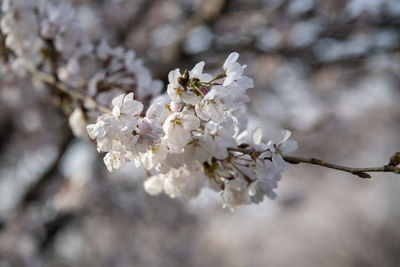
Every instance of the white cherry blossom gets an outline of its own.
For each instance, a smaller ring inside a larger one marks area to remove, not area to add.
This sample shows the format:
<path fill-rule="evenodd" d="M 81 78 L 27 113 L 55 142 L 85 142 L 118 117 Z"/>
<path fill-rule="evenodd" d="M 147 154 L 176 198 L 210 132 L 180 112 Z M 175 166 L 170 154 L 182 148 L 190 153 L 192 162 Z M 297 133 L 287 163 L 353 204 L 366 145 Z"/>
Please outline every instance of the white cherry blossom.
<path fill-rule="evenodd" d="M 234 179 L 232 180 L 228 180 L 224 185 L 224 189 L 221 195 L 222 203 L 223 203 L 223 207 L 228 207 L 232 212 L 233 210 L 241 205 L 251 203 L 251 199 L 249 193 L 247 182 L 243 179 Z"/>
<path fill-rule="evenodd" d="M 128 127 L 128 129 L 133 130 L 136 126 L 139 116 L 143 109 L 143 104 L 140 102 L 133 99 L 134 95 L 133 93 L 130 93 L 126 95 L 121 95 L 113 99 L 112 103 L 114 107 L 112 111 L 113 116 L 119 119 L 124 126 Z"/>
<path fill-rule="evenodd" d="M 297 142 L 293 140 L 287 140 L 291 137 L 291 132 L 287 130 L 283 131 L 281 131 L 274 139 L 269 141 L 267 145 L 269 150 L 265 152 L 261 155 L 264 157 L 268 157 L 272 158 L 272 162 L 276 164 L 279 167 L 283 169 L 287 169 L 290 165 L 283 159 L 282 154 L 287 154 L 292 152 L 296 150 L 298 146 Z"/>
<path fill-rule="evenodd" d="M 189 71 L 189 77 L 192 78 L 196 78 L 200 80 L 201 81 L 207 82 L 213 79 L 213 77 L 212 75 L 207 73 L 203 73 L 204 65 L 205 67 L 205 62 L 203 61 L 198 63 L 197 63 L 191 71 Z"/>
<path fill-rule="evenodd" d="M 114 170 L 120 170 L 125 165 L 126 161 L 126 160 L 122 154 L 118 152 L 114 151 L 106 154 L 106 155 L 104 158 L 104 162 L 108 170 L 111 172 Z"/>
<path fill-rule="evenodd" d="M 196 197 L 205 183 L 206 178 L 201 168 L 195 171 L 189 171 L 184 168 L 177 169 L 171 169 L 171 171 L 165 174 L 161 174 L 153 176 L 145 180 L 144 187 L 147 192 L 152 195 L 158 195 L 163 192 L 170 196 L 170 197 L 174 198 L 180 195 L 186 200 Z"/>
<path fill-rule="evenodd" d="M 74 110 L 71 114 L 68 119 L 69 124 L 73 133 L 75 136 L 83 138 L 83 137 L 87 136 L 86 129 L 87 122 L 85 116 L 85 115 L 81 108 L 78 107 L 74 109 Z"/>
<path fill-rule="evenodd" d="M 156 98 L 151 104 L 143 117 L 143 104 L 133 99 L 133 94 L 117 96 L 112 102 L 113 106 L 112 114 L 101 115 L 96 124 L 87 126 L 90 136 L 97 139 L 99 151 L 109 152 L 104 160 L 109 171 L 122 168 L 126 162 L 133 160 L 137 166 L 141 165 L 155 174 L 144 182 L 145 189 L 149 194 L 157 195 L 163 192 L 171 197 L 181 196 L 185 200 L 195 197 L 205 185 L 222 192 L 221 199 L 223 206 L 233 210 L 241 205 L 260 202 L 266 196 L 272 199 L 276 197 L 275 189 L 283 171 L 288 167 L 282 156 L 297 149 L 297 143 L 289 139 L 290 131 L 284 131 L 273 140 L 264 144 L 261 128 L 257 128 L 253 131 L 252 140 L 243 147 L 248 147 L 248 153 L 234 149 L 242 143 L 247 132 L 247 110 L 245 104 L 249 99 L 246 92 L 253 84 L 251 79 L 243 75 L 244 66 L 237 63 L 238 54 L 234 53 L 229 56 L 224 65 L 225 74 L 217 76 L 214 80 L 218 80 L 226 74 L 223 84 L 209 82 L 214 79 L 208 74 L 203 72 L 205 64 L 201 61 L 190 71 L 186 71 L 182 75 L 178 69 L 169 72 L 168 94 Z M 120 50 L 113 50 L 103 45 L 103 54 L 118 54 Z"/>
<path fill-rule="evenodd" d="M 175 69 L 168 74 L 168 79 L 169 83 L 167 88 L 167 92 L 172 101 L 174 101 L 178 103 L 181 102 L 181 95 L 184 90 L 183 86 L 180 83 L 179 85 L 178 79 L 182 76 L 179 69 Z"/>
<path fill-rule="evenodd" d="M 166 120 L 163 126 L 164 131 L 165 135 L 164 139 L 170 150 L 176 153 L 178 152 L 182 152 L 183 148 L 192 140 L 192 135 L 191 131 L 199 128 L 200 124 L 200 120 L 192 112 L 188 111 L 184 111 L 182 112 L 176 112 L 170 115 Z"/>

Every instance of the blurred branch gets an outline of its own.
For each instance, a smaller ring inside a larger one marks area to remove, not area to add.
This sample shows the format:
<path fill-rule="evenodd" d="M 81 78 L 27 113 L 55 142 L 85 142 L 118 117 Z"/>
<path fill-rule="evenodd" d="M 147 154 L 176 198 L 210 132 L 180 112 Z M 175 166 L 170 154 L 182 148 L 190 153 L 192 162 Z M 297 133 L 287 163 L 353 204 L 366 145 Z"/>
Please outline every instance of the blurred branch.
<path fill-rule="evenodd" d="M 56 174 L 58 170 L 61 160 L 70 144 L 73 139 L 73 135 L 69 129 L 67 129 L 67 134 L 64 138 L 59 145 L 58 152 L 57 156 L 51 165 L 24 194 L 21 199 L 20 206 L 22 208 L 27 206 L 31 202 L 37 199 L 41 194 L 44 189 L 44 187 L 52 181 Z"/>
<path fill-rule="evenodd" d="M 40 241 L 40 248 L 43 252 L 44 251 L 50 247 L 53 243 L 54 240 L 60 231 L 61 231 L 68 225 L 77 217 L 76 214 L 70 213 L 60 213 L 51 220 L 47 222 L 43 225 L 44 229 L 43 237 Z"/>
<path fill-rule="evenodd" d="M 155 0 L 144 0 L 139 6 L 135 16 L 132 16 L 125 25 L 125 27 L 117 33 L 116 37 L 117 43 L 125 43 L 130 31 L 138 26 L 143 21 L 151 7 L 154 4 Z"/>
<path fill-rule="evenodd" d="M 49 74 L 44 73 L 32 67 L 27 66 L 28 71 L 32 74 L 32 76 L 41 81 L 48 84 L 52 85 L 58 90 L 68 95 L 72 98 L 87 104 L 91 106 L 95 109 L 101 112 L 106 113 L 111 113 L 111 110 L 107 107 L 101 105 L 94 100 L 94 99 L 76 91 L 66 84 L 59 81 L 53 76 Z"/>
<path fill-rule="evenodd" d="M 7 117 L 0 125 L 0 129 L 2 129 L 2 131 L 0 131 L 0 153 L 2 153 L 2 152 L 5 147 L 9 142 L 15 129 L 15 125 L 12 119 L 13 119 L 12 116 L 7 116 Z M 3 129 L 7 129 L 8 130 L 3 130 Z"/>
<path fill-rule="evenodd" d="M 214 0 L 212 8 L 201 10 L 195 13 L 188 18 L 183 25 L 180 26 L 178 32 L 178 36 L 176 40 L 169 50 L 168 53 L 172 55 L 169 60 L 168 64 L 163 64 L 160 68 L 156 70 L 156 77 L 163 77 L 167 76 L 166 74 L 178 64 L 184 56 L 186 56 L 182 50 L 182 46 L 186 39 L 187 35 L 191 30 L 197 26 L 204 24 L 213 24 L 220 16 L 225 10 L 227 5 L 231 0 Z"/>

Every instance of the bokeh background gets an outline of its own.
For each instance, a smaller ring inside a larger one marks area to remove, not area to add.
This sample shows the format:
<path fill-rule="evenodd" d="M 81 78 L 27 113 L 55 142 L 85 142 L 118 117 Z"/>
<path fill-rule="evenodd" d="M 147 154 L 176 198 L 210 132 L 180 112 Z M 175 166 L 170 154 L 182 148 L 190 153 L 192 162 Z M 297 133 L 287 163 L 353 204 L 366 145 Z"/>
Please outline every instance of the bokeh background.
<path fill-rule="evenodd" d="M 393 174 L 376 174 L 369 180 L 315 166 L 297 165 L 285 173 L 277 191 L 279 198 L 256 205 L 242 207 L 233 213 L 221 207 L 218 195 L 205 189 L 200 197 L 188 203 L 163 196 L 153 197 L 146 194 L 142 186 L 143 171 L 130 165 L 120 172 L 108 173 L 92 142 L 72 137 L 66 116 L 57 108 L 57 98 L 50 90 L 34 88 L 30 81 L 2 75 L 0 84 L 0 266 L 230 266 L 400 266 L 400 177 Z M 395 0 L 87 0 L 75 0 L 76 16 L 94 39 L 106 38 L 111 44 L 121 44 L 134 50 L 156 77 L 166 82 L 168 72 L 176 67 L 187 68 L 202 60 L 207 61 L 206 70 L 215 74 L 230 51 L 241 53 L 240 62 L 248 65 L 247 74 L 254 78 L 256 86 L 249 92 L 251 99 L 249 107 L 251 129 L 261 124 L 266 136 L 272 136 L 281 128 L 290 129 L 300 145 L 296 155 L 321 158 L 336 163 L 357 167 L 385 165 L 392 154 L 400 149 L 400 1 Z"/>

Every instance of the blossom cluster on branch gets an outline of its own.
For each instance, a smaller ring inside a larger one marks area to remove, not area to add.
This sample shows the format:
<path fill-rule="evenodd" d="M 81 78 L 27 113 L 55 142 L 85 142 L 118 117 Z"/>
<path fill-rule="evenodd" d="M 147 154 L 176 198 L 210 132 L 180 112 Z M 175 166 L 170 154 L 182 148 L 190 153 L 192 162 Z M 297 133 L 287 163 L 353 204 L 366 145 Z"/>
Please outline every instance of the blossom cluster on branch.
<path fill-rule="evenodd" d="M 261 128 L 255 130 L 250 141 L 247 134 L 247 115 L 246 102 L 250 101 L 245 91 L 253 87 L 253 79 L 243 75 L 245 67 L 237 62 L 239 53 L 231 53 L 223 64 L 223 72 L 215 77 L 203 72 L 204 62 L 197 63 L 192 70 L 185 70 L 183 75 L 178 68 L 169 73 L 169 82 L 166 95 L 162 95 L 155 99 L 147 110 L 143 113 L 143 104 L 133 98 L 133 93 L 120 95 L 113 100 L 112 114 L 102 114 L 95 123 L 87 127 L 90 137 L 97 140 L 98 152 L 107 152 L 104 161 L 109 171 L 120 169 L 128 162 L 132 161 L 138 166 L 142 165 L 154 175 L 144 181 L 145 190 L 154 196 L 163 192 L 172 197 L 181 196 L 185 199 L 190 199 L 198 195 L 201 189 L 206 186 L 221 192 L 221 198 L 225 207 L 234 208 L 242 204 L 257 203 L 263 200 L 264 196 L 275 198 L 275 188 L 282 172 L 288 168 L 288 163 L 283 160 L 282 154 L 296 150 L 297 142 L 289 140 L 290 132 L 285 130 L 276 138 L 266 143 L 262 141 Z M 248 153 L 239 148 L 247 148 Z"/>

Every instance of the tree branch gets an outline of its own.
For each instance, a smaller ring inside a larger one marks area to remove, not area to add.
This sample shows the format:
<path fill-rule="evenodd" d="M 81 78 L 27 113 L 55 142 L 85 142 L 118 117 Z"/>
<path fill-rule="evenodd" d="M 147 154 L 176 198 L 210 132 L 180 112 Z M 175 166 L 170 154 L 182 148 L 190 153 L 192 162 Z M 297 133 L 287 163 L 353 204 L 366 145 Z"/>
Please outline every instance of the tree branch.
<path fill-rule="evenodd" d="M 110 113 L 112 112 L 109 108 L 99 104 L 94 99 L 74 90 L 69 86 L 66 84 L 56 80 L 56 78 L 49 74 L 44 73 L 32 67 L 26 66 L 27 70 L 32 74 L 32 76 L 41 81 L 48 84 L 52 85 L 58 89 L 56 90 L 58 90 L 68 95 L 72 98 L 88 104 L 96 109 L 101 112 L 106 113 Z"/>
<path fill-rule="evenodd" d="M 400 168 L 390 164 L 379 167 L 356 168 L 348 167 L 330 163 L 328 163 L 319 159 L 313 158 L 309 158 L 290 156 L 283 155 L 283 159 L 287 162 L 291 164 L 307 163 L 309 164 L 318 165 L 324 167 L 338 170 L 350 173 L 358 176 L 362 178 L 372 178 L 367 172 L 390 172 L 400 174 Z"/>
<path fill-rule="evenodd" d="M 292 156 L 282 155 L 283 159 L 287 162 L 291 164 L 307 163 L 333 169 L 350 173 L 357 176 L 361 178 L 372 178 L 367 172 L 389 172 L 397 174 L 400 174 L 400 167 L 398 167 L 400 160 L 400 153 L 398 152 L 392 156 L 390 160 L 389 164 L 380 167 L 376 167 L 356 168 L 343 166 L 326 162 L 322 160 L 314 158 L 309 158 Z M 261 153 L 251 148 L 243 147 L 237 147 L 233 148 L 228 148 L 229 151 L 239 152 L 243 154 L 254 155 L 254 153 L 258 153 L 257 156 Z M 273 160 L 270 158 L 266 158 L 264 159 Z"/>

